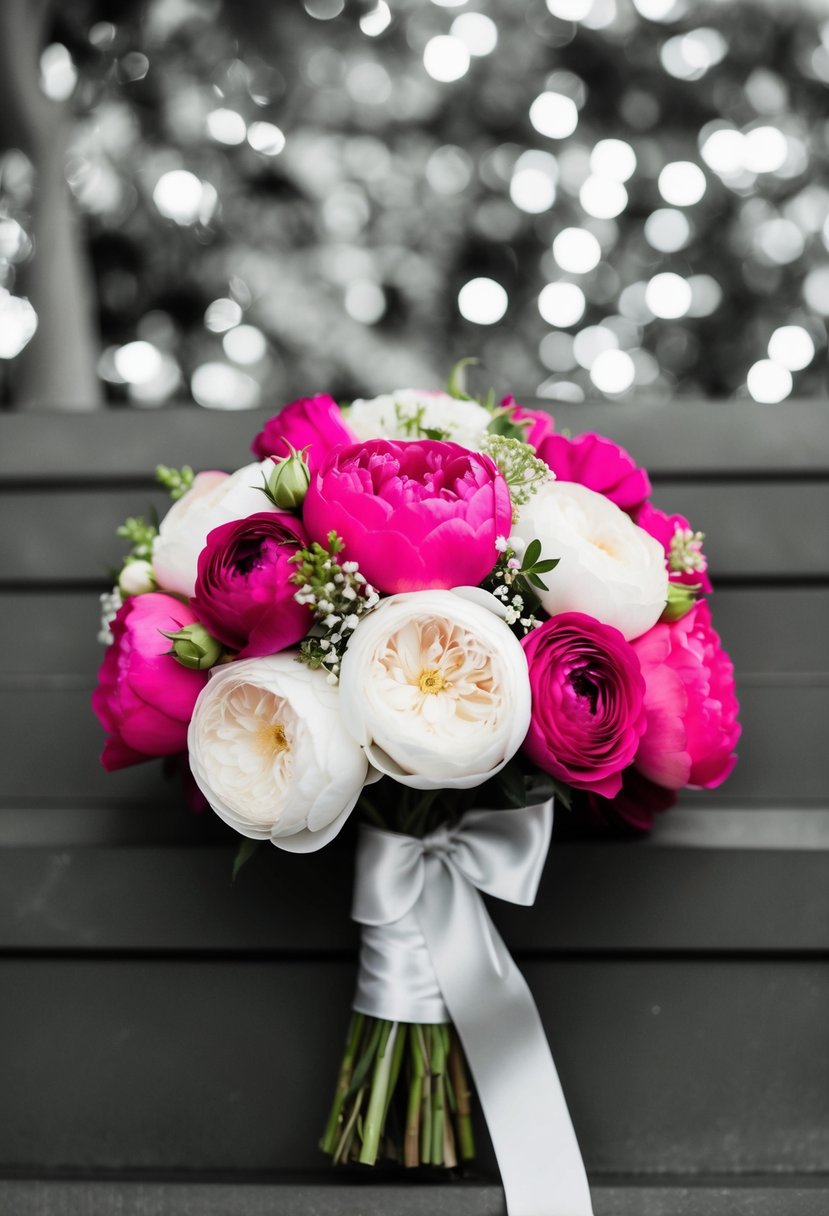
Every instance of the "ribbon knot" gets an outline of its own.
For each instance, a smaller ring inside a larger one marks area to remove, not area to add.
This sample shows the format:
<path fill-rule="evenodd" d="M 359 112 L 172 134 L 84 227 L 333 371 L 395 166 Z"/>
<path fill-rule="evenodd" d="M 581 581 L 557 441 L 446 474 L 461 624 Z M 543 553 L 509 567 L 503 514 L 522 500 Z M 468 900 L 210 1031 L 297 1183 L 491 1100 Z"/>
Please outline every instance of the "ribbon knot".
<path fill-rule="evenodd" d="M 585 1171 L 561 1087 L 532 995 L 486 911 L 480 892 L 523 905 L 533 904 L 552 831 L 552 801 L 516 811 L 470 811 L 455 828 L 440 827 L 423 840 L 364 826 L 359 841 L 352 915 L 363 927 L 355 1010 L 386 1020 L 419 1023 L 454 1022 L 472 1071 L 502 1175 L 509 1216 L 591 1216 L 592 1209 Z"/>

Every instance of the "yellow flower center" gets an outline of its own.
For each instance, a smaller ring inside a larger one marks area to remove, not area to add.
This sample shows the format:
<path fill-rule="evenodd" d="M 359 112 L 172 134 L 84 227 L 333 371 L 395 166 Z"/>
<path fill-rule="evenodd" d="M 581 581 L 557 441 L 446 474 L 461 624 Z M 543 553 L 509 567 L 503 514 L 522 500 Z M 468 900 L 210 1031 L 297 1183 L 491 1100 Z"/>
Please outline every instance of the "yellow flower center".
<path fill-rule="evenodd" d="M 278 754 L 291 750 L 283 725 L 279 721 L 262 727 L 257 733 L 257 740 L 261 750 L 267 753 Z"/>
<path fill-rule="evenodd" d="M 425 669 L 420 672 L 418 680 L 419 689 L 422 693 L 437 694 L 446 686 L 446 682 L 438 669 Z"/>

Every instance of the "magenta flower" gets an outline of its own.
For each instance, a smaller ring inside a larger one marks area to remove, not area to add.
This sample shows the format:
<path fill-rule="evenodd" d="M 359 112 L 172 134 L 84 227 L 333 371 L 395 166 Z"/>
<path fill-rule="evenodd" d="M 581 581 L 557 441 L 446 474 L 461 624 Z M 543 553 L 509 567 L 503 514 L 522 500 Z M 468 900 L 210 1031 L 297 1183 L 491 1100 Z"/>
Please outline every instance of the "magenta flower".
<path fill-rule="evenodd" d="M 650 781 L 633 767 L 629 767 L 623 772 L 621 789 L 615 797 L 608 799 L 593 793 L 585 793 L 584 805 L 589 821 L 598 825 L 611 827 L 622 824 L 641 832 L 647 832 L 652 828 L 656 817 L 676 804 L 677 798 L 675 792 Z"/>
<path fill-rule="evenodd" d="M 259 513 L 219 526 L 210 532 L 198 562 L 198 574 L 192 603 L 200 619 L 212 635 L 243 658 L 272 654 L 294 644 L 304 637 L 312 623 L 310 610 L 294 600 L 295 585 L 290 581 L 296 567 L 289 560 L 307 541 L 301 525 L 291 514 L 273 511 Z"/>
<path fill-rule="evenodd" d="M 160 631 L 173 632 L 195 622 L 196 618 L 190 607 L 174 597 L 158 592 L 129 597 L 119 610 L 111 626 L 113 641 L 108 647 L 98 675 L 98 685 L 92 697 L 92 708 L 109 735 L 100 760 L 109 772 L 156 757 L 170 755 L 185 750 L 188 726 L 197 697 L 207 681 L 208 673 L 185 668 L 169 654 L 171 643 Z"/>
<path fill-rule="evenodd" d="M 512 512 L 508 487 L 491 458 L 453 443 L 426 440 L 406 442 L 378 439 L 351 446 L 333 454 L 312 479 L 303 507 L 303 519 L 310 538 L 324 544 L 331 529 L 345 541 L 344 559 L 358 562 L 361 573 L 378 589 L 389 594 L 428 589 L 449 589 L 463 585 L 477 585 L 489 572 L 497 560 L 496 537 L 510 535 Z"/>
<path fill-rule="evenodd" d="M 651 485 L 646 471 L 638 467 L 626 451 L 609 439 L 594 433 L 587 433 L 570 439 L 560 434 L 547 434 L 537 447 L 537 455 L 548 464 L 560 481 L 575 482 L 604 495 L 626 512 L 634 512 L 651 494 Z"/>
<path fill-rule="evenodd" d="M 581 613 L 570 612 L 553 617 L 524 637 L 522 644 L 528 664 L 532 697 L 532 718 L 523 749 L 540 768 L 573 787 L 612 798 L 622 789 L 622 772 L 634 760 L 646 722 L 643 700 L 645 687 L 636 653 L 618 630 Z"/>
<path fill-rule="evenodd" d="M 710 622 L 710 613 L 706 601 L 699 601 L 688 614 L 672 625 L 658 624 L 632 643 L 644 674 L 647 723 L 635 760 L 637 769 L 655 783 L 676 790 L 688 785 L 712 789 L 722 783 L 736 764 L 735 747 L 741 732 L 732 664 Z"/>
<path fill-rule="evenodd" d="M 677 514 L 669 516 L 646 501 L 637 512 L 635 522 L 663 545 L 665 552 L 670 582 L 685 585 L 699 585 L 704 593 L 711 593 L 712 587 L 707 571 L 707 560 L 702 550 L 702 534 L 693 532 L 687 519 Z"/>
<path fill-rule="evenodd" d="M 548 436 L 555 433 L 555 423 L 553 417 L 545 411 L 525 407 L 516 402 L 514 396 L 510 394 L 502 399 L 500 403 L 501 408 L 509 410 L 511 420 L 515 422 L 525 422 L 529 424 L 525 431 L 525 441 L 537 450 L 542 441 Z"/>
<path fill-rule="evenodd" d="M 317 395 L 313 397 L 299 399 L 283 407 L 280 412 L 267 421 L 252 443 L 253 453 L 261 460 L 273 456 L 281 458 L 291 454 L 291 447 L 298 452 L 307 448 L 306 460 L 312 472 L 316 470 L 328 455 L 336 448 L 354 443 L 358 437 L 347 423 L 336 402 L 329 395 Z"/>

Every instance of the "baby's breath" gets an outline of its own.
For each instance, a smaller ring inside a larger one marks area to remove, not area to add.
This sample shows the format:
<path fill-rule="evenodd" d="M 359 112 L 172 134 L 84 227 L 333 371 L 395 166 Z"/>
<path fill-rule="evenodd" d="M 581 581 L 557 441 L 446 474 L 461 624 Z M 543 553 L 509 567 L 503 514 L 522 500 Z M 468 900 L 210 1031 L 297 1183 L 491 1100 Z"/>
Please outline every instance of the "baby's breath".
<path fill-rule="evenodd" d="M 293 595 L 297 602 L 311 607 L 316 623 L 313 633 L 300 644 L 300 660 L 313 669 L 323 669 L 327 674 L 328 682 L 334 684 L 338 682 L 342 657 L 349 639 L 361 618 L 379 603 L 379 595 L 360 572 L 357 563 L 352 561 L 338 562 L 338 556 L 345 546 L 334 531 L 328 533 L 326 548 L 315 542 L 297 552 L 291 560 L 298 567 L 292 578 L 298 589 Z"/>
<path fill-rule="evenodd" d="M 544 482 L 554 479 L 554 475 L 546 463 L 535 456 L 534 451 L 529 445 L 518 439 L 490 433 L 484 438 L 481 449 L 486 454 L 494 461 L 509 487 L 514 513 L 518 507 L 525 505 Z"/>

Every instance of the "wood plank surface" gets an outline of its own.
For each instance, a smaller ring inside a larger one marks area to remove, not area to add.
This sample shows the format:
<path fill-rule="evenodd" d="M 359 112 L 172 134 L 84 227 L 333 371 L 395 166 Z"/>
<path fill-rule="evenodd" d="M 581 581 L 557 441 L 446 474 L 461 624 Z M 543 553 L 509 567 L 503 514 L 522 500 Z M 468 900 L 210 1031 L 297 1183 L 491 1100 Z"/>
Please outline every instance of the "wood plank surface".
<path fill-rule="evenodd" d="M 264 844 L 233 884 L 230 874 L 236 847 L 24 848 L 0 850 L 0 952 L 164 953 L 309 955 L 355 954 L 358 936 L 350 917 L 353 863 L 351 831 L 346 840 L 315 855 L 294 857 Z M 552 845 L 534 908 L 527 910 L 491 899 L 489 909 L 512 950 L 521 955 L 544 953 L 700 953 L 829 952 L 829 850 L 723 849 L 643 846 L 635 842 L 563 842 Z"/>
<path fill-rule="evenodd" d="M 316 1144 L 334 1079 L 354 976 L 348 964 L 151 961 L 7 960 L 0 963 L 2 1041 L 15 1047 L 0 1058 L 0 1091 L 9 1117 L 0 1122 L 0 1163 L 4 1169 L 258 1170 L 319 1168 Z M 829 967 L 793 958 L 784 964 L 760 961 L 532 961 L 523 967 L 541 1012 L 589 1171 L 604 1173 L 752 1173 L 821 1170 L 829 1153 L 829 1058 L 824 1048 L 829 996 Z"/>
<path fill-rule="evenodd" d="M 527 399 L 523 403 L 552 412 L 559 430 L 598 431 L 625 445 L 638 462 L 654 474 L 742 472 L 750 474 L 770 470 L 829 472 L 829 451 L 825 400 L 790 400 L 774 408 L 747 401 L 586 402 L 578 406 Z M 171 407 L 161 411 L 109 410 L 86 416 L 0 414 L 0 480 L 10 483 L 22 480 L 76 477 L 82 481 L 120 477 L 151 476 L 158 462 L 176 466 L 188 463 L 197 468 L 235 468 L 249 462 L 251 439 L 274 410 L 262 410 L 235 414 L 213 413 L 193 407 Z"/>
<path fill-rule="evenodd" d="M 706 533 L 705 547 L 713 577 L 723 580 L 755 577 L 774 582 L 783 578 L 829 579 L 829 533 L 816 522 L 829 517 L 829 481 L 780 482 L 771 480 L 751 489 L 739 482 L 718 482 L 707 485 L 690 482 L 661 482 L 654 494 L 655 504 L 670 512 L 684 514 L 695 528 Z M 155 490 L 111 488 L 99 490 L 81 488 L 49 492 L 32 489 L 0 490 L 0 583 L 51 584 L 84 580 L 108 584 L 108 572 L 118 565 L 127 547 L 114 533 L 127 516 L 144 515 L 154 506 L 162 517 L 169 505 L 169 497 Z"/>

